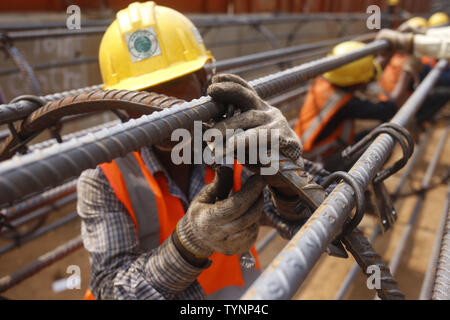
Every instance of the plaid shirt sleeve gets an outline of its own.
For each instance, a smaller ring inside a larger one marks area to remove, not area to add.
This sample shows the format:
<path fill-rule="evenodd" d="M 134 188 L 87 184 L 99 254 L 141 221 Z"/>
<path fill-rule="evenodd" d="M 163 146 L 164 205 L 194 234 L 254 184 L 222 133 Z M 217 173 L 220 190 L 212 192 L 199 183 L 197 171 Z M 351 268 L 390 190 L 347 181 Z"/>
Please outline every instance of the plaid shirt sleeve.
<path fill-rule="evenodd" d="M 97 168 L 84 171 L 78 181 L 78 197 L 77 210 L 82 219 L 81 229 L 84 245 L 90 255 L 91 269 L 90 289 L 97 299 L 205 299 L 205 294 L 196 279 L 204 269 L 193 267 L 181 257 L 170 238 L 159 247 L 149 252 L 142 251 L 139 247 L 139 242 L 135 227 L 124 206 L 116 197 L 101 169 Z"/>

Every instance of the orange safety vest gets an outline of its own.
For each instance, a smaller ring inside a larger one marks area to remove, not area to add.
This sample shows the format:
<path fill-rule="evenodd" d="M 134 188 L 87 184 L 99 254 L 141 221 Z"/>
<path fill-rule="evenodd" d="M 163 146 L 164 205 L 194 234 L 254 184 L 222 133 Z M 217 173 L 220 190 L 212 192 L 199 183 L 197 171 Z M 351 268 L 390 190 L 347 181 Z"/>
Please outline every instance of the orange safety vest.
<path fill-rule="evenodd" d="M 179 220 L 184 216 L 185 212 L 180 199 L 170 194 L 167 181 L 163 173 L 158 173 L 153 176 L 146 167 L 142 158 L 138 152 L 133 152 L 134 159 L 136 160 L 155 199 L 159 223 L 159 244 L 162 244 L 174 231 Z M 203 271 L 197 279 L 207 295 L 229 286 L 244 286 L 244 280 L 238 255 L 228 256 L 215 252 L 210 258 L 212 262 L 211 266 Z M 123 203 L 135 225 L 137 233 L 139 234 L 139 225 L 127 187 L 122 173 L 115 160 L 111 162 L 101 164 L 100 167 L 110 184 L 117 198 Z M 237 192 L 241 187 L 241 174 L 243 167 L 235 161 L 234 170 L 234 179 L 233 192 Z M 205 173 L 205 184 L 209 184 L 214 179 L 215 173 L 211 168 L 207 167 Z M 255 247 L 253 246 L 251 251 L 256 260 L 256 269 L 259 269 L 259 261 Z M 84 298 L 86 300 L 92 300 L 95 298 L 88 288 Z"/>
<path fill-rule="evenodd" d="M 389 99 L 386 93 L 390 93 L 393 91 L 399 80 L 401 72 L 402 72 L 404 63 L 406 62 L 410 55 L 406 53 L 395 53 L 391 58 L 389 62 L 384 69 L 382 74 L 379 80 L 378 79 L 378 84 L 382 92 L 380 92 L 378 97 L 380 101 L 386 101 Z"/>
<path fill-rule="evenodd" d="M 437 59 L 435 58 L 430 57 L 426 56 L 422 56 L 421 58 L 421 62 L 423 65 L 427 65 L 433 68 L 437 63 Z"/>
<path fill-rule="evenodd" d="M 297 122 L 294 128 L 295 131 L 302 141 L 304 154 L 306 157 L 314 159 L 322 156 L 326 156 L 334 152 L 336 148 L 343 144 L 349 145 L 353 143 L 354 132 L 353 121 L 349 120 L 344 121 L 326 138 L 318 143 L 315 141 L 326 126 L 339 110 L 341 110 L 352 97 L 352 94 L 339 89 L 324 78 L 319 77 L 314 80 L 307 94 L 304 104 L 301 108 Z"/>

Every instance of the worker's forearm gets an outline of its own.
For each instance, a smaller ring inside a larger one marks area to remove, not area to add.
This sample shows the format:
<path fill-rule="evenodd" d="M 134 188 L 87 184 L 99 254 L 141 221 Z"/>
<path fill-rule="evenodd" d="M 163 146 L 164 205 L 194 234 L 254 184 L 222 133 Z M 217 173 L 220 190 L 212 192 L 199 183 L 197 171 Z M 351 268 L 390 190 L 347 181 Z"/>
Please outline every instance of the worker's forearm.
<path fill-rule="evenodd" d="M 399 79 L 393 91 L 390 93 L 389 98 L 393 101 L 394 101 L 397 106 L 398 107 L 402 105 L 405 100 L 407 96 L 408 88 L 413 80 L 411 74 L 407 72 L 403 71 L 400 75 Z"/>

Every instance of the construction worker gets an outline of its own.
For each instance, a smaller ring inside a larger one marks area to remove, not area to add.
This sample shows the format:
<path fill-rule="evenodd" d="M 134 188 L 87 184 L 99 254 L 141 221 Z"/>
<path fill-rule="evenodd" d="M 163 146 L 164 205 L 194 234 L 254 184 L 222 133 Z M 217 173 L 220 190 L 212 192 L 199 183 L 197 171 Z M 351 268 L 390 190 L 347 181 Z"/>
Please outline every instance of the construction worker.
<path fill-rule="evenodd" d="M 428 25 L 428 27 L 440 27 L 448 25 L 449 21 L 449 18 L 447 14 L 443 12 L 437 12 L 430 16 L 427 23 Z"/>
<path fill-rule="evenodd" d="M 419 35 L 425 35 L 432 29 L 444 25 L 448 22 L 448 16 L 444 13 L 435 13 L 430 17 L 428 21 L 421 17 L 417 17 L 410 19 L 401 25 L 398 30 L 404 33 Z M 421 124 L 431 119 L 446 103 L 449 100 L 450 96 L 446 90 L 435 89 L 434 92 L 430 92 L 416 115 L 416 123 Z M 385 91 L 390 92 L 398 79 L 399 74 L 399 70 L 404 62 L 408 59 L 413 59 L 414 56 L 403 49 L 394 53 L 384 71 L 379 83 L 381 88 Z M 435 65 L 437 61 L 435 58 L 424 55 L 416 58 L 415 67 L 419 70 L 417 82 L 422 81 Z M 435 88 L 448 88 L 450 85 L 450 69 L 446 68 L 441 74 L 436 84 Z M 411 89 L 413 88 L 411 83 Z M 383 99 L 382 95 L 380 98 Z"/>
<path fill-rule="evenodd" d="M 296 202 L 277 198 L 276 187 L 271 197 L 264 193 L 266 184 L 260 175 L 250 175 L 241 165 L 235 164 L 233 173 L 222 166 L 216 173 L 208 166 L 188 164 L 175 165 L 170 157 L 173 144 L 169 142 L 145 148 L 83 172 L 78 181 L 78 212 L 82 219 L 82 235 L 85 248 L 90 253 L 91 271 L 90 289 L 86 294 L 86 299 L 202 299 L 238 299 L 260 273 L 257 254 L 253 246 L 263 217 L 263 206 L 275 208 L 274 203 L 296 206 Z M 148 90 L 186 100 L 202 97 L 208 86 L 208 78 L 211 74 L 213 59 L 196 28 L 187 18 L 178 12 L 151 2 L 129 4 L 128 8 L 121 10 L 102 38 L 99 54 L 100 67 L 105 89 Z M 263 102 L 244 80 L 232 75 L 220 75 L 213 78 L 207 92 L 217 103 L 232 104 L 241 111 L 238 116 L 225 119 L 217 124 L 217 130 L 232 127 L 250 129 L 259 136 L 259 129 L 270 127 L 282 130 L 285 144 L 280 146 L 280 152 L 301 166 L 301 146 L 299 140 L 279 111 Z M 256 259 L 256 268 L 247 270 L 241 267 L 238 255 L 250 250 Z M 234 193 L 227 198 L 231 187 Z"/>
<path fill-rule="evenodd" d="M 450 59 L 450 27 L 447 26 L 443 27 L 428 28 L 424 34 L 405 33 L 388 29 L 382 29 L 377 35 L 376 39 L 379 40 L 383 39 L 389 41 L 391 44 L 391 50 L 395 51 L 402 50 L 412 54 L 419 58 L 426 56 L 432 57 L 438 59 Z"/>
<path fill-rule="evenodd" d="M 415 69 L 408 64 L 403 65 L 402 73 L 394 89 L 389 93 L 386 100 L 381 102 L 371 102 L 355 96 L 357 91 L 364 91 L 370 82 L 377 79 L 381 71 L 381 67 L 374 56 L 368 56 L 328 72 L 314 79 L 309 89 L 294 129 L 300 138 L 303 145 L 303 154 L 305 158 L 322 162 L 325 168 L 330 171 L 343 170 L 351 164 L 345 163 L 339 154 L 346 146 L 353 144 L 359 137 L 355 135 L 354 119 L 372 119 L 382 121 L 387 121 L 393 116 L 406 97 L 407 85 Z M 331 54 L 338 55 L 363 47 L 365 43 L 354 41 L 348 41 L 334 47 Z"/>
<path fill-rule="evenodd" d="M 383 72 L 377 82 L 381 90 L 379 97 L 380 101 L 386 101 L 389 97 L 385 94 L 390 94 L 394 89 L 401 75 L 406 76 L 403 72 L 405 66 L 415 68 L 409 73 L 412 74 L 418 75 L 423 71 L 423 67 L 420 59 L 410 55 L 408 52 L 397 51 L 390 55 L 383 55 L 379 61 L 383 68 Z M 427 20 L 421 17 L 415 17 L 408 20 L 399 26 L 398 30 L 405 32 L 409 31 L 420 32 L 424 32 L 427 27 Z M 412 93 L 413 90 L 409 90 L 408 94 Z M 419 81 L 419 79 L 410 79 L 413 80 Z M 412 82 L 410 88 L 412 89 Z"/>

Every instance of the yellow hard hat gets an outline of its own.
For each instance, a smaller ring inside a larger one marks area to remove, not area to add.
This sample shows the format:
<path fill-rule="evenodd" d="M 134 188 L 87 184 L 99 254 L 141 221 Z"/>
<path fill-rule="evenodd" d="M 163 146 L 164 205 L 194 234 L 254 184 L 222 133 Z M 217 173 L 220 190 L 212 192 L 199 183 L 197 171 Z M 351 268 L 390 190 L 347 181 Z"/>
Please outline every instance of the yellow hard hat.
<path fill-rule="evenodd" d="M 414 17 L 408 20 L 407 19 L 407 24 L 412 27 L 427 28 L 428 24 L 427 20 L 425 18 L 421 17 Z"/>
<path fill-rule="evenodd" d="M 438 12 L 434 14 L 428 19 L 428 26 L 432 27 L 435 26 L 445 24 L 449 22 L 449 18 L 447 14 L 443 12 Z"/>
<path fill-rule="evenodd" d="M 333 84 L 343 87 L 358 84 L 367 83 L 377 78 L 381 73 L 381 67 L 374 57 L 373 55 L 369 55 L 333 70 L 325 73 L 323 76 Z M 338 55 L 345 54 L 351 51 L 361 48 L 365 46 L 364 42 L 354 41 L 348 41 L 339 44 L 333 48 L 331 55 Z"/>
<path fill-rule="evenodd" d="M 125 9 L 118 12 L 114 21 L 108 28 L 102 38 L 99 51 L 99 63 L 105 89 L 115 89 L 140 90 L 169 81 L 199 70 L 214 59 L 211 53 L 206 49 L 201 36 L 192 22 L 182 14 L 172 9 L 156 5 L 153 1 L 142 3 L 134 2 Z"/>

